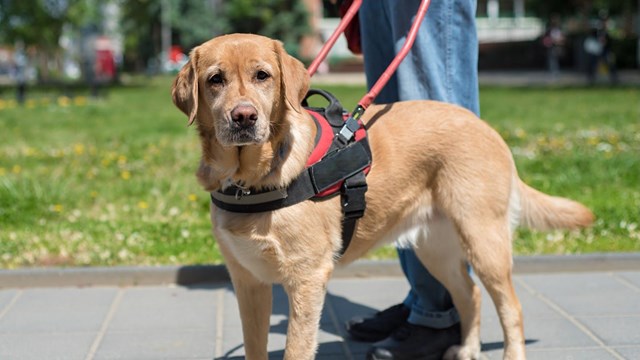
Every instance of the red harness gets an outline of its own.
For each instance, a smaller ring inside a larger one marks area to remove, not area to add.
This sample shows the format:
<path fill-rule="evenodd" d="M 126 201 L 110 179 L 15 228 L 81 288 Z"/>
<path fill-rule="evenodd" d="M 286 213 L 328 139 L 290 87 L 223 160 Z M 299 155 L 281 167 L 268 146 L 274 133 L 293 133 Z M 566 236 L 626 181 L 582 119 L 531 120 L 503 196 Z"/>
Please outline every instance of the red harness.
<path fill-rule="evenodd" d="M 317 112 L 309 109 L 305 109 L 312 117 L 316 125 L 319 136 L 316 136 L 316 140 L 315 147 L 307 161 L 306 165 L 307 169 L 316 163 L 326 156 L 332 144 L 335 134 L 335 130 L 339 130 L 332 127 L 326 118 Z M 344 182 L 342 181 L 327 189 L 316 194 L 315 198 L 320 198 L 335 194 L 339 191 Z M 361 128 L 354 133 L 355 141 L 359 141 L 365 138 L 368 135 L 365 129 L 362 125 Z M 369 174 L 370 166 L 364 169 L 365 174 Z"/>

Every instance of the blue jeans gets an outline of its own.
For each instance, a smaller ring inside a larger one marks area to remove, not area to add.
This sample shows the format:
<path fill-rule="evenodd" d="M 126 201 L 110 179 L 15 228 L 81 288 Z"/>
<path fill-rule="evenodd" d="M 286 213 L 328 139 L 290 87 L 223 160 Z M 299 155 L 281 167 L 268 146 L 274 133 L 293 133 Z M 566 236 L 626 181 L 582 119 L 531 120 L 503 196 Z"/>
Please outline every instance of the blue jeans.
<path fill-rule="evenodd" d="M 394 75 L 376 98 L 376 103 L 388 103 L 407 100 L 428 99 L 442 101 L 462 106 L 479 115 L 479 103 L 477 69 L 478 45 L 475 23 L 476 0 L 433 0 L 412 48 Z M 364 0 L 359 14 L 365 70 L 368 86 L 372 86 L 401 48 L 421 0 Z M 460 321 L 447 290 L 423 267 L 412 249 L 397 249 L 401 265 L 411 287 L 404 304 L 411 309 L 409 323 L 436 328 L 446 328 Z"/>

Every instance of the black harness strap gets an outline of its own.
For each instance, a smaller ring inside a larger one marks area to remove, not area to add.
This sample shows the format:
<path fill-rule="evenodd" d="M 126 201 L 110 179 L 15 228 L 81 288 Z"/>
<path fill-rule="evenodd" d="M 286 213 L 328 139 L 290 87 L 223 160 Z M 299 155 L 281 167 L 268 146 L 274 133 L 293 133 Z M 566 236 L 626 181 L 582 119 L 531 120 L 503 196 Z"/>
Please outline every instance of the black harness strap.
<path fill-rule="evenodd" d="M 343 212 L 342 227 L 342 236 L 343 242 L 340 255 L 344 254 L 350 243 L 353 236 L 358 219 L 362 217 L 366 208 L 365 193 L 367 190 L 366 177 L 363 171 L 361 171 L 349 178 L 347 178 L 343 184 L 341 191 L 341 204 Z"/>
<path fill-rule="evenodd" d="M 304 171 L 285 189 L 279 189 L 256 192 L 233 186 L 221 191 L 211 193 L 212 202 L 218 207 L 231 212 L 244 213 L 256 213 L 270 211 L 293 205 L 312 198 L 319 193 L 347 178 L 347 179 L 361 172 L 371 164 L 371 152 L 366 138 L 346 147 L 342 150 L 329 155 Z"/>

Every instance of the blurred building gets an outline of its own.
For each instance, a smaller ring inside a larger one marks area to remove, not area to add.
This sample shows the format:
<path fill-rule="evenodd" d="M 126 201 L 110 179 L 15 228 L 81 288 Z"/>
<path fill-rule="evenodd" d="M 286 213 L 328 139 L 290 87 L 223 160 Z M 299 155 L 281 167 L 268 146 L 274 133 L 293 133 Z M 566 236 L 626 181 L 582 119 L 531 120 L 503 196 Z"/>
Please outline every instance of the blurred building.
<path fill-rule="evenodd" d="M 543 44 L 543 39 L 549 19 L 532 16 L 533 10 L 526 7 L 527 0 L 478 0 L 477 5 L 476 25 L 480 47 L 479 52 L 479 66 L 480 70 L 497 69 L 503 70 L 512 69 L 545 69 L 547 65 L 547 52 Z M 597 10 L 593 4 L 581 8 L 576 3 L 575 8 L 582 12 L 563 19 L 562 26 L 567 35 L 560 63 L 563 68 L 584 71 L 584 52 L 583 48 L 584 38 L 596 19 L 586 9 Z M 625 13 L 619 16 L 623 20 L 620 24 L 611 18 L 611 25 L 626 34 L 616 41 L 615 52 L 619 63 L 624 67 L 640 67 L 640 14 L 631 13 L 632 7 Z M 308 3 L 324 3 L 323 18 L 312 20 L 322 44 L 330 36 L 340 21 L 335 5 L 328 0 L 304 0 Z M 345 38 L 341 36 L 330 52 L 328 58 L 333 70 L 341 71 L 358 70 L 358 57 L 352 55 L 348 49 Z"/>
<path fill-rule="evenodd" d="M 531 42 L 541 37 L 545 29 L 545 23 L 539 18 L 526 16 L 525 0 L 479 0 L 476 22 L 482 57 L 483 53 L 490 52 L 508 43 L 521 42 Z M 314 9 L 311 22 L 312 26 L 320 34 L 317 38 L 323 42 L 328 39 L 340 21 L 334 5 L 324 0 L 324 11 L 325 17 L 318 18 L 316 9 L 323 0 L 305 0 L 309 7 Z M 354 68 L 354 57 L 348 49 L 344 37 L 340 37 L 336 44 L 332 49 L 328 57 L 334 63 L 342 61 L 344 65 L 339 67 Z"/>
<path fill-rule="evenodd" d="M 534 17 L 526 17 L 525 0 L 479 0 L 476 21 L 476 25 L 480 44 L 507 42 L 527 41 L 537 39 L 544 33 L 545 27 L 544 23 L 541 19 Z"/>

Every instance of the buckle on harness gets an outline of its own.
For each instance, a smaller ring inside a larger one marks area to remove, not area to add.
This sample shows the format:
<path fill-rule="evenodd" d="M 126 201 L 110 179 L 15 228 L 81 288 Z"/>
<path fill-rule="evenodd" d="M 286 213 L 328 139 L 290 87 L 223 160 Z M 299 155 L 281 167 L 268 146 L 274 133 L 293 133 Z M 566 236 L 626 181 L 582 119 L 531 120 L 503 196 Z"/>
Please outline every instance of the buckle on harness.
<path fill-rule="evenodd" d="M 339 148 L 346 146 L 350 142 L 353 137 L 355 133 L 360 127 L 360 125 L 356 119 L 352 115 L 346 120 L 344 125 L 339 132 L 335 137 L 334 142 L 337 142 Z"/>
<path fill-rule="evenodd" d="M 343 243 L 340 252 L 340 256 L 344 255 L 350 243 L 355 231 L 357 220 L 363 216 L 366 207 L 365 194 L 367 190 L 366 178 L 364 171 L 361 171 L 346 179 L 343 184 L 341 191 L 341 202 L 343 215 L 342 224 L 342 235 Z"/>
<path fill-rule="evenodd" d="M 341 204 L 345 220 L 346 219 L 357 219 L 363 217 L 366 206 L 365 194 L 368 189 L 364 172 L 361 171 L 344 181 L 341 191 L 342 194 L 341 199 Z"/>
<path fill-rule="evenodd" d="M 235 200 L 239 200 L 244 196 L 252 194 L 250 193 L 252 192 L 248 189 L 238 186 L 237 187 L 235 194 Z"/>

